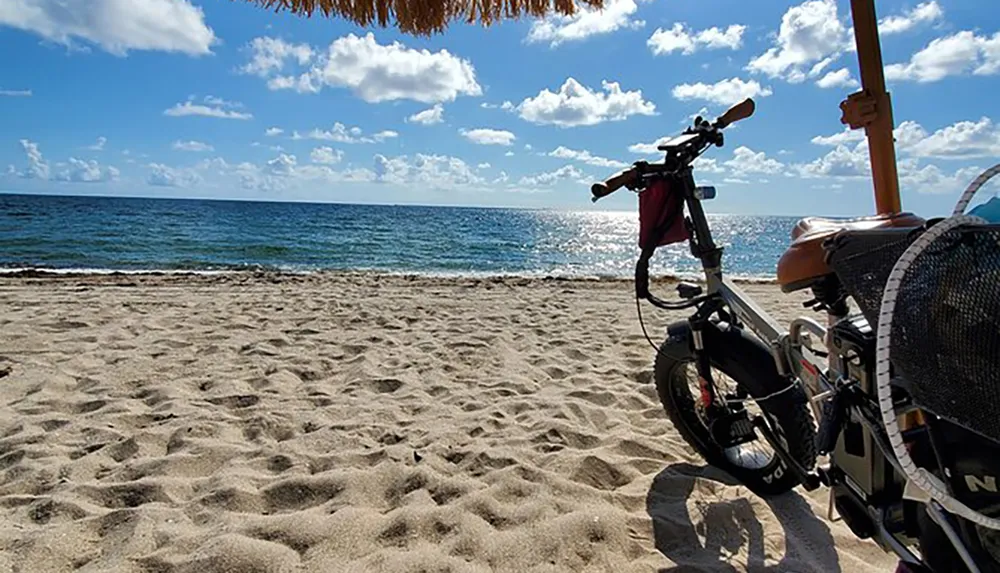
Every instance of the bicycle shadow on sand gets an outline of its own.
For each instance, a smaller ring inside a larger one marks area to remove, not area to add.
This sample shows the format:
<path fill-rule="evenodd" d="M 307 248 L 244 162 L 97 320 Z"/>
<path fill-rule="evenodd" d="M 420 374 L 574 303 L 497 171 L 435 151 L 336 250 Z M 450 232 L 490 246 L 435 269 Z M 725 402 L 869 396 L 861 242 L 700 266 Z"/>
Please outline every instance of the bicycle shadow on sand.
<path fill-rule="evenodd" d="M 656 549 L 677 565 L 659 572 L 715 571 L 726 572 L 741 570 L 760 572 L 815 571 L 842 571 L 829 526 L 815 514 L 807 501 L 796 490 L 766 501 L 755 497 L 752 505 L 748 489 L 745 497 L 724 499 L 717 492 L 721 485 L 735 486 L 739 483 L 728 474 L 711 466 L 700 467 L 680 462 L 668 467 L 655 476 L 647 496 L 647 513 L 651 519 Z M 783 540 L 772 532 L 766 536 L 764 526 L 754 512 L 754 503 L 759 510 L 765 503 L 783 531 Z M 703 500 L 688 510 L 688 500 L 696 490 Z M 773 563 L 777 555 L 783 555 L 779 562 Z M 697 525 L 690 517 L 697 516 Z"/>

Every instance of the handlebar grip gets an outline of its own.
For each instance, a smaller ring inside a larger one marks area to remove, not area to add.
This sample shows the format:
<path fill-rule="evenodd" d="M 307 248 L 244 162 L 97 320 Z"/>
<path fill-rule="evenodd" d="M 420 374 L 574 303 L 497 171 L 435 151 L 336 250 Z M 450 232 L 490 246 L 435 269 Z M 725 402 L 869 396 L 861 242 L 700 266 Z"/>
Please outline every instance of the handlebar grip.
<path fill-rule="evenodd" d="M 720 128 L 724 128 L 736 122 L 752 116 L 755 110 L 755 103 L 751 98 L 747 98 L 743 102 L 736 104 L 719 117 L 716 121 L 716 126 Z"/>
<path fill-rule="evenodd" d="M 595 201 L 608 195 L 616 191 L 622 187 L 628 184 L 636 178 L 638 174 L 634 169 L 627 169 L 603 182 L 593 184 L 591 188 L 592 198 Z"/>

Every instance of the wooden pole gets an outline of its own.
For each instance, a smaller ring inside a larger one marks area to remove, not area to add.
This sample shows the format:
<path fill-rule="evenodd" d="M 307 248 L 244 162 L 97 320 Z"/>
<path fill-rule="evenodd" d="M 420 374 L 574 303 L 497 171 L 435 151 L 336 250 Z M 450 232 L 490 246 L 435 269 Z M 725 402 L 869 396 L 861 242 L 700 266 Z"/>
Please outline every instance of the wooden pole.
<path fill-rule="evenodd" d="M 874 0 L 850 0 L 861 79 L 862 91 L 850 97 L 841 106 L 845 113 L 844 123 L 849 123 L 856 128 L 864 126 L 868 140 L 877 214 L 899 213 L 901 209 L 893 134 L 894 126 L 890 95 L 886 90 L 875 9 Z M 847 120 L 849 113 L 853 115 L 854 122 Z"/>

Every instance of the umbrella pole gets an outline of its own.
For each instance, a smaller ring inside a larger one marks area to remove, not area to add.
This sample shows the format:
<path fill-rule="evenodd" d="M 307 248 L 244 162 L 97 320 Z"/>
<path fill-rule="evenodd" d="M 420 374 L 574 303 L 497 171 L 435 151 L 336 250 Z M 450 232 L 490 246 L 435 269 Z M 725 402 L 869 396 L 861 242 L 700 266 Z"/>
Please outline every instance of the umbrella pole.
<path fill-rule="evenodd" d="M 862 90 L 848 97 L 841 105 L 843 112 L 842 122 L 854 129 L 865 128 L 868 140 L 877 214 L 899 213 L 901 209 L 893 134 L 894 127 L 890 95 L 886 90 L 875 9 L 874 0 L 851 0 L 851 6 L 860 71 Z"/>

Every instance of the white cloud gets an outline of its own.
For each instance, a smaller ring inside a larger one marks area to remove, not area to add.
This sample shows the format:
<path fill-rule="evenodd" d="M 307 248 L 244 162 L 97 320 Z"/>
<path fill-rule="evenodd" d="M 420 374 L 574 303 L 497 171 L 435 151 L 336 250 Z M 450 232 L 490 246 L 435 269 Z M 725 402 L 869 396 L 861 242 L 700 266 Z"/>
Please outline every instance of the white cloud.
<path fill-rule="evenodd" d="M 278 136 L 284 133 L 284 129 L 277 127 L 272 127 L 265 130 L 265 135 L 271 137 Z"/>
<path fill-rule="evenodd" d="M 189 169 L 179 169 L 170 167 L 160 163 L 150 163 L 149 167 L 151 171 L 146 180 L 147 184 L 152 186 L 185 188 L 194 186 L 202 181 L 201 177 L 195 172 Z"/>
<path fill-rule="evenodd" d="M 863 130 L 852 130 L 846 127 L 844 130 L 833 135 L 829 136 L 817 136 L 812 138 L 811 141 L 814 144 L 826 146 L 833 146 L 851 143 L 856 143 L 865 140 L 865 134 Z"/>
<path fill-rule="evenodd" d="M 207 152 L 214 151 L 214 147 L 206 143 L 193 140 L 187 141 L 175 141 L 172 146 L 174 150 L 194 152 Z"/>
<path fill-rule="evenodd" d="M 310 183 L 349 183 L 374 181 L 375 175 L 370 169 L 355 168 L 338 171 L 325 164 L 299 164 L 295 155 L 280 153 L 277 157 L 267 161 L 262 165 L 246 162 L 232 165 L 220 158 L 205 161 L 199 164 L 199 168 L 205 170 L 214 170 L 220 175 L 237 180 L 242 188 L 250 191 L 267 192 L 276 192 Z"/>
<path fill-rule="evenodd" d="M 218 156 L 200 161 L 193 167 L 171 167 L 158 163 L 150 164 L 151 172 L 146 182 L 151 185 L 177 187 L 190 187 L 212 178 L 212 184 L 230 188 L 236 187 L 255 192 L 277 192 L 312 184 L 370 182 L 374 180 L 374 174 L 370 169 L 356 168 L 337 171 L 327 165 L 317 164 L 299 164 L 295 155 L 281 154 L 262 164 L 244 162 L 233 164 Z"/>
<path fill-rule="evenodd" d="M 131 50 L 150 50 L 202 55 L 211 53 L 211 46 L 218 42 L 214 32 L 205 23 L 203 11 L 188 0 L 93 0 L 68 2 L 64 0 L 4 0 L 0 5 L 0 24 L 35 33 L 47 40 L 72 47 L 76 41 L 82 41 L 99 46 L 111 54 L 123 56 Z"/>
<path fill-rule="evenodd" d="M 549 186 L 562 182 L 569 181 L 582 184 L 586 182 L 586 175 L 573 165 L 566 165 L 556 170 L 523 177 L 518 181 L 518 185 L 530 187 Z"/>
<path fill-rule="evenodd" d="M 858 81 L 851 76 L 850 71 L 846 68 L 842 68 L 838 70 L 829 72 L 816 82 L 817 86 L 824 89 L 833 88 L 855 88 L 860 85 Z"/>
<path fill-rule="evenodd" d="M 900 188 L 924 194 L 957 194 L 965 189 L 971 181 L 981 173 L 982 169 L 976 166 L 961 168 L 950 174 L 946 174 L 936 165 L 930 164 L 921 166 L 914 160 L 904 160 L 899 163 L 899 172 Z"/>
<path fill-rule="evenodd" d="M 511 101 L 505 100 L 500 104 L 496 104 L 485 102 L 481 103 L 480 107 L 484 109 L 500 109 L 506 111 L 513 111 L 516 107 Z"/>
<path fill-rule="evenodd" d="M 21 138 L 20 143 L 25 154 L 27 162 L 27 167 L 20 171 L 12 166 L 8 169 L 8 174 L 27 179 L 33 179 L 81 183 L 104 182 L 116 180 L 120 175 L 120 171 L 115 167 L 102 165 L 94 160 L 83 160 L 70 157 L 66 163 L 57 163 L 53 168 L 44 158 L 37 143 Z"/>
<path fill-rule="evenodd" d="M 477 169 L 487 169 L 491 167 L 491 164 L 488 162 L 483 162 L 477 165 Z"/>
<path fill-rule="evenodd" d="M 839 56 L 847 47 L 851 40 L 843 23 L 839 17 L 835 0 L 810 0 L 790 8 L 783 15 L 776 41 L 776 45 L 752 60 L 746 68 L 753 72 L 760 72 L 772 77 L 781 77 L 792 83 L 803 82 L 806 77 L 805 66 L 813 66 L 809 73 L 814 76 L 821 72 L 823 68 Z M 816 70 L 814 64 L 829 59 L 831 60 Z"/>
<path fill-rule="evenodd" d="M 38 179 L 45 180 L 49 179 L 50 173 L 50 167 L 44 158 L 37 143 L 26 139 L 21 139 L 19 142 L 26 156 L 28 165 L 24 170 L 20 171 L 15 170 L 14 174 L 20 177 L 28 179 Z"/>
<path fill-rule="evenodd" d="M 769 87 L 764 87 L 755 80 L 744 81 L 738 77 L 728 78 L 713 84 L 698 83 L 694 84 L 683 84 L 675 86 L 671 92 L 674 98 L 681 100 L 690 100 L 694 99 L 707 101 L 726 106 L 737 103 L 747 98 L 766 97 L 773 93 Z"/>
<path fill-rule="evenodd" d="M 445 50 L 435 51 L 410 49 L 398 42 L 386 45 L 378 44 L 372 32 L 360 37 L 350 34 L 337 39 L 323 52 L 304 45 L 292 45 L 273 38 L 257 38 L 250 44 L 251 58 L 241 71 L 265 78 L 270 89 L 291 89 L 306 93 L 317 93 L 325 87 L 338 87 L 350 89 L 355 95 L 370 103 L 406 99 L 427 103 L 452 101 L 461 95 L 479 96 L 483 92 L 476 79 L 473 65 L 467 60 L 458 57 Z"/>
<path fill-rule="evenodd" d="M 30 97 L 33 95 L 32 90 L 22 90 L 0 89 L 0 96 L 9 97 Z"/>
<path fill-rule="evenodd" d="M 430 108 L 420 111 L 410 116 L 405 120 L 409 123 L 416 123 L 424 125 L 429 125 L 441 123 L 443 120 L 443 106 L 440 102 Z"/>
<path fill-rule="evenodd" d="M 662 153 L 656 148 L 659 146 L 664 144 L 672 138 L 671 136 L 664 136 L 651 143 L 637 143 L 629 146 L 627 151 L 634 153 L 644 155 L 653 155 Z"/>
<path fill-rule="evenodd" d="M 932 40 L 926 47 L 915 53 L 907 63 L 890 64 L 885 67 L 886 80 L 926 82 L 935 82 L 950 76 L 971 73 L 975 75 L 992 75 L 1000 73 L 1000 31 L 991 36 L 978 36 L 972 31 L 961 31 L 952 35 Z"/>
<path fill-rule="evenodd" d="M 297 160 L 295 155 L 280 153 L 277 157 L 266 162 L 265 169 L 269 174 L 278 175 L 289 175 L 293 173 L 297 165 Z"/>
<path fill-rule="evenodd" d="M 930 157 L 950 159 L 983 158 L 992 158 L 1000 155 L 1000 126 L 994 124 L 990 118 L 982 117 L 977 122 L 961 121 L 938 130 L 929 135 L 920 125 L 913 122 L 905 122 L 899 127 L 907 129 L 908 133 L 904 151 L 918 157 Z"/>
<path fill-rule="evenodd" d="M 658 28 L 647 41 L 647 45 L 654 55 L 670 54 L 675 51 L 680 51 L 686 55 L 694 54 L 698 48 L 738 50 L 742 45 L 742 39 L 746 26 L 742 25 L 730 25 L 724 30 L 717 27 L 713 27 L 696 32 L 686 30 L 685 23 L 675 23 L 671 29 Z"/>
<path fill-rule="evenodd" d="M 343 152 L 326 146 L 314 148 L 310 154 L 310 158 L 313 163 L 324 164 L 337 164 L 343 159 Z"/>
<path fill-rule="evenodd" d="M 643 99 L 641 90 L 623 91 L 617 82 L 602 81 L 604 93 L 592 91 L 571 77 L 564 82 L 556 94 L 544 88 L 537 96 L 523 100 L 517 107 L 521 118 L 532 123 L 556 125 L 562 127 L 592 125 L 608 121 L 621 121 L 632 115 L 655 115 L 655 105 Z"/>
<path fill-rule="evenodd" d="M 909 149 L 913 147 L 928 136 L 926 130 L 918 123 L 912 120 L 903 122 L 896 127 L 893 132 L 897 151 Z M 860 139 L 864 139 L 863 131 L 859 133 Z"/>
<path fill-rule="evenodd" d="M 269 193 L 280 191 L 286 188 L 288 184 L 289 174 L 271 174 L 268 167 L 262 168 L 254 164 L 244 162 L 234 167 L 231 174 L 238 178 L 241 188 L 250 191 Z"/>
<path fill-rule="evenodd" d="M 943 11 L 936 1 L 932 0 L 920 4 L 911 10 L 902 15 L 885 18 L 880 21 L 878 25 L 880 35 L 884 36 L 887 35 L 901 33 L 909 30 L 920 24 L 932 22 L 940 19 L 943 15 Z"/>
<path fill-rule="evenodd" d="M 725 169 L 717 163 L 717 160 L 713 158 L 707 158 L 702 156 L 696 159 L 692 164 L 696 172 L 709 173 L 724 173 Z"/>
<path fill-rule="evenodd" d="M 354 144 L 357 143 L 370 143 L 381 142 L 385 140 L 398 137 L 398 132 L 391 130 L 383 130 L 369 136 L 363 135 L 363 130 L 357 126 L 349 128 L 340 122 L 336 122 L 329 131 L 315 128 L 305 133 L 294 131 L 291 136 L 293 140 L 312 139 L 312 140 L 329 141 Z"/>
<path fill-rule="evenodd" d="M 740 146 L 734 150 L 734 155 L 733 159 L 725 161 L 723 164 L 735 173 L 765 173 L 769 174 L 782 172 L 784 168 L 784 164 L 777 160 L 767 157 L 765 152 L 756 152 L 749 148 L 744 146 Z"/>
<path fill-rule="evenodd" d="M 435 189 L 456 189 L 483 185 L 486 181 L 474 172 L 476 171 L 461 159 L 448 156 L 417 154 L 413 157 L 403 156 L 390 158 L 377 153 L 373 158 L 375 180 L 381 182 Z"/>
<path fill-rule="evenodd" d="M 713 27 L 701 31 L 694 37 L 696 44 L 703 45 L 709 49 L 723 49 L 738 50 L 742 45 L 742 37 L 746 29 L 746 25 L 739 25 L 733 24 L 724 29 Z"/>
<path fill-rule="evenodd" d="M 508 146 L 512 145 L 516 137 L 512 132 L 504 130 L 498 130 L 487 128 L 478 128 L 470 130 L 460 129 L 459 133 L 471 142 L 481 145 L 495 145 Z"/>
<path fill-rule="evenodd" d="M 371 182 L 375 181 L 375 175 L 372 170 L 365 168 L 351 168 L 337 171 L 326 165 L 304 165 L 296 167 L 291 176 L 297 179 L 307 181 L 317 181 L 327 183 L 352 183 Z"/>
<path fill-rule="evenodd" d="M 225 99 L 210 95 L 204 97 L 205 103 L 215 106 L 233 108 L 243 108 L 244 106 L 241 102 L 226 100 Z"/>
<path fill-rule="evenodd" d="M 842 145 L 838 145 L 825 155 L 811 162 L 795 166 L 801 175 L 808 178 L 827 177 L 834 177 L 855 178 L 868 177 L 870 173 L 869 155 L 866 141 L 862 141 L 852 148 Z"/>
<path fill-rule="evenodd" d="M 74 182 L 81 183 L 89 183 L 106 182 L 115 180 L 119 177 L 120 173 L 118 169 L 112 166 L 104 166 L 100 164 L 95 160 L 82 160 L 70 157 L 67 164 L 61 164 L 61 169 L 53 174 L 52 179 L 56 181 Z"/>
<path fill-rule="evenodd" d="M 223 157 L 214 157 L 201 160 L 196 165 L 197 170 L 208 171 L 213 170 L 220 175 L 224 174 L 233 167 Z"/>
<path fill-rule="evenodd" d="M 513 151 L 508 151 L 503 155 L 506 157 L 511 157 L 515 155 Z"/>
<path fill-rule="evenodd" d="M 976 121 L 960 121 L 931 133 L 918 123 L 913 121 L 903 121 L 894 130 L 895 146 L 898 153 L 915 157 L 947 159 L 963 159 L 995 157 L 1000 155 L 1000 126 L 994 124 L 990 118 L 985 116 Z M 867 153 L 867 143 L 863 130 L 846 130 L 830 136 L 816 136 L 810 141 L 816 145 L 833 146 L 856 143 Z"/>
<path fill-rule="evenodd" d="M 226 119 L 249 120 L 254 116 L 250 113 L 236 110 L 243 108 L 242 104 L 235 102 L 228 102 L 212 96 L 205 96 L 203 103 L 196 103 L 194 99 L 190 98 L 184 102 L 178 103 L 164 111 L 164 115 L 173 117 L 194 116 L 200 116 Z"/>
<path fill-rule="evenodd" d="M 92 151 L 103 151 L 105 145 L 107 141 L 106 137 L 101 136 L 96 139 L 95 143 L 91 145 L 85 148 Z"/>
<path fill-rule="evenodd" d="M 636 0 L 607 0 L 602 10 L 593 9 L 583 5 L 578 5 L 576 13 L 570 16 L 556 15 L 534 21 L 526 39 L 528 43 L 548 42 L 552 48 L 564 42 L 579 41 L 593 36 L 611 33 L 621 29 L 638 28 L 645 25 L 645 21 L 632 19 L 632 15 L 637 11 Z"/>
<path fill-rule="evenodd" d="M 288 62 L 295 62 L 302 66 L 307 65 L 312 59 L 314 55 L 313 49 L 307 44 L 293 44 L 278 38 L 264 37 L 257 37 L 252 40 L 248 46 L 251 53 L 250 61 L 240 68 L 243 73 L 257 75 L 266 79 L 273 73 L 280 72 Z"/>
<path fill-rule="evenodd" d="M 617 168 L 627 166 L 624 162 L 593 155 L 588 150 L 575 150 L 562 146 L 560 146 L 548 153 L 549 156 L 583 162 L 592 165 L 602 167 Z"/>

